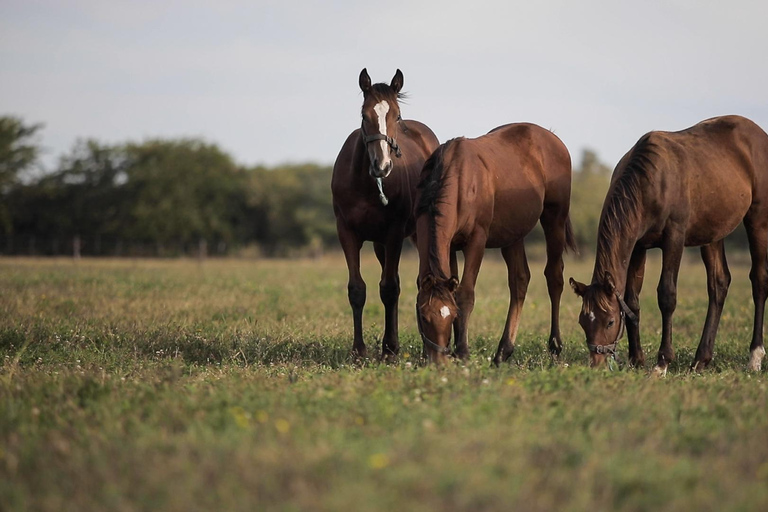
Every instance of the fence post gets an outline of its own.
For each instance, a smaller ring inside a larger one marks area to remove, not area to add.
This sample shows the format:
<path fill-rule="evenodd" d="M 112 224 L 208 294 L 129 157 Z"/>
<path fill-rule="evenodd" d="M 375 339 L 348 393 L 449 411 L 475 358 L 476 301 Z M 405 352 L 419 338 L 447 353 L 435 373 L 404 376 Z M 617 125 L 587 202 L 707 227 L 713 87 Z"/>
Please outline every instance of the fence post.
<path fill-rule="evenodd" d="M 76 261 L 80 259 L 81 257 L 81 240 L 79 235 L 75 235 L 73 238 L 73 257 Z"/>

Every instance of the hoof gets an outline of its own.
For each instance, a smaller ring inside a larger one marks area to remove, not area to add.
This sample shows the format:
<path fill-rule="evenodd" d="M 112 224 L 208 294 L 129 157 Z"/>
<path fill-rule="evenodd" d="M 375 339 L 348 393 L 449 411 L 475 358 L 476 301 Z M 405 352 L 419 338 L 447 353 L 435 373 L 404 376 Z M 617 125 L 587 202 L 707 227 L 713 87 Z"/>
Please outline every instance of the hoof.
<path fill-rule="evenodd" d="M 656 365 L 653 369 L 650 376 L 658 378 L 662 378 L 666 377 L 667 371 L 667 366 L 660 366 Z"/>
<path fill-rule="evenodd" d="M 762 360 L 766 353 L 765 348 L 761 346 L 762 347 L 758 347 L 751 352 L 751 357 L 748 366 L 748 371 L 757 372 L 761 371 L 761 366 Z"/>
<path fill-rule="evenodd" d="M 562 351 L 563 345 L 562 341 L 552 336 L 549 341 L 548 346 L 550 354 L 556 359 Z"/>

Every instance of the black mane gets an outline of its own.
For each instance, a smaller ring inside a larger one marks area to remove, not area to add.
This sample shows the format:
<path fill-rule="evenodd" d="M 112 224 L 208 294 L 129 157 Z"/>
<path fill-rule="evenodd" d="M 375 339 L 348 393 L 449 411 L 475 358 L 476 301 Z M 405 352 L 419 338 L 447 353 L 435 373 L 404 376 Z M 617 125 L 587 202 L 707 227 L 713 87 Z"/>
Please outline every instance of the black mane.
<path fill-rule="evenodd" d="M 651 141 L 651 132 L 640 139 L 633 149 L 628 162 L 612 188 L 600 220 L 598 232 L 597 253 L 597 261 L 596 268 L 605 269 L 609 268 L 613 257 L 621 247 L 618 243 L 627 227 L 634 226 L 639 219 L 642 198 L 643 182 L 650 178 L 652 172 L 656 170 L 656 160 L 657 152 L 655 144 Z"/>

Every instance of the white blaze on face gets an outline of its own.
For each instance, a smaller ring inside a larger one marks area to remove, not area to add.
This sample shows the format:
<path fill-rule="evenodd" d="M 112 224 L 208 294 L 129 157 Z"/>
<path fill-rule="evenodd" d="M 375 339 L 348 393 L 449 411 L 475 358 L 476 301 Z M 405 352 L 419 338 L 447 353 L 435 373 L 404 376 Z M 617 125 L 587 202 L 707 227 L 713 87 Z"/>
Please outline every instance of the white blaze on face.
<path fill-rule="evenodd" d="M 449 316 L 450 315 L 450 311 L 448 307 L 447 306 L 443 306 L 440 310 L 440 313 L 443 319 Z"/>
<path fill-rule="evenodd" d="M 596 317 L 595 316 L 594 312 L 590 312 L 589 315 L 590 322 L 594 322 Z"/>
<path fill-rule="evenodd" d="M 377 115 L 380 134 L 387 136 L 387 129 L 386 116 L 390 109 L 390 107 L 387 101 L 382 101 L 374 106 L 373 110 Z M 382 152 L 382 160 L 379 165 L 383 170 L 389 163 L 391 161 L 388 144 L 384 139 L 379 142 Z"/>

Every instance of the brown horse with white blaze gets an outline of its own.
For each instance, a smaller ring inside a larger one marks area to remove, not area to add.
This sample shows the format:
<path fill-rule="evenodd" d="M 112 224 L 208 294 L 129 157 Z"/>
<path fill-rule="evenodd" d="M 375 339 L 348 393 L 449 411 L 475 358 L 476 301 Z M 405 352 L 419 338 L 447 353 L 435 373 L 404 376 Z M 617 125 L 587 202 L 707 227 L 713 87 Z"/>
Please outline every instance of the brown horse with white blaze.
<path fill-rule="evenodd" d="M 475 285 L 485 248 L 499 248 L 507 265 L 510 301 L 506 324 L 494 360 L 497 365 L 510 357 L 513 351 L 522 308 L 530 277 L 523 239 L 539 221 L 544 229 L 547 248 L 546 278 L 551 304 L 551 330 L 548 344 L 551 354 L 558 355 L 562 348 L 559 325 L 559 305 L 563 287 L 563 253 L 566 247 L 576 249 L 569 219 L 571 179 L 571 159 L 566 147 L 553 133 L 533 124 L 521 123 L 502 126 L 477 139 L 455 138 L 439 147 L 426 163 L 421 175 L 417 216 L 417 242 L 420 260 L 417 303 L 417 318 L 427 356 L 431 361 L 443 362 L 450 353 L 451 328 L 455 330 L 455 356 L 468 358 L 467 326 L 474 307 Z M 458 280 L 457 250 L 462 250 L 465 262 L 461 281 Z"/>
<path fill-rule="evenodd" d="M 723 239 L 742 222 L 746 228 L 752 262 L 751 277 L 755 312 L 749 369 L 759 371 L 765 352 L 762 333 L 764 309 L 768 288 L 768 135 L 752 121 L 737 115 L 711 118 L 679 132 L 651 132 L 642 137 L 617 165 L 603 207 L 599 224 L 595 268 L 589 285 L 570 280 L 571 288 L 584 300 L 579 321 L 585 332 L 592 366 L 599 365 L 615 353 L 625 325 L 628 337 L 629 363 L 637 367 L 645 363 L 639 336 L 639 294 L 643 285 L 646 251 L 651 248 L 662 249 L 662 269 L 657 291 L 658 304 L 662 315 L 661 342 L 654 371 L 663 376 L 674 357 L 672 345 L 672 317 L 677 301 L 677 279 L 684 246 L 699 246 L 706 269 L 709 304 L 701 339 L 692 364 L 694 370 L 703 369 L 711 362 L 718 325 L 731 278 L 725 255 Z"/>
<path fill-rule="evenodd" d="M 379 83 L 372 85 L 367 70 L 363 69 L 359 77 L 359 85 L 363 93 L 362 120 L 361 126 L 349 135 L 335 162 L 331 185 L 338 235 L 349 270 L 348 295 L 353 314 L 354 328 L 353 352 L 360 357 L 366 357 L 366 348 L 363 339 L 362 315 L 366 297 L 366 286 L 360 272 L 360 251 L 364 241 L 373 241 L 375 254 L 382 267 L 381 279 L 379 285 L 380 296 L 385 308 L 385 328 L 382 345 L 382 356 L 396 355 L 399 351 L 397 310 L 400 291 L 399 264 L 404 237 L 413 235 L 415 228 L 413 213 L 419 173 L 425 161 L 438 145 L 438 139 L 427 126 L 417 121 L 403 120 L 400 115 L 399 101 L 402 97 L 403 75 L 398 68 L 390 84 Z"/>

